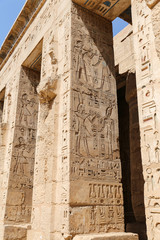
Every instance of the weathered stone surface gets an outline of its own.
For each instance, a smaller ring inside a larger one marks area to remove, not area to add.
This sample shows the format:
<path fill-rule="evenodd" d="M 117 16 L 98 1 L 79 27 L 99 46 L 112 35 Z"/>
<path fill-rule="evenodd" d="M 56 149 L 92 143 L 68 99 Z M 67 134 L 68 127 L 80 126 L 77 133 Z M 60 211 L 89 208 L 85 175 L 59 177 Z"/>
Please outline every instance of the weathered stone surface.
<path fill-rule="evenodd" d="M 138 236 L 136 234 L 126 233 L 107 233 L 109 234 L 89 235 L 78 235 L 74 238 L 72 239 L 75 240 L 138 240 Z"/>
<path fill-rule="evenodd" d="M 108 1 L 96 0 L 74 0 L 72 1 L 80 5 L 84 8 L 86 8 L 91 11 L 92 11 L 97 14 L 111 21 L 113 20 L 123 12 L 130 6 L 130 0 L 120 0 L 122 1 L 116 0 L 117 1 L 112 0 Z"/>
<path fill-rule="evenodd" d="M 159 190 L 159 170 L 160 166 L 159 153 L 159 138 L 160 140 L 159 131 L 159 121 L 160 117 L 159 115 L 160 111 L 159 107 L 159 90 L 160 60 L 157 54 L 158 45 L 155 44 L 155 39 L 154 31 L 158 32 L 159 26 L 157 25 L 155 30 L 155 25 L 156 21 L 153 21 L 152 14 L 152 10 L 147 6 L 146 1 L 137 1 L 133 0 L 132 3 L 133 27 L 134 41 L 134 45 L 136 57 L 136 75 L 137 91 L 138 101 L 139 119 L 141 139 L 141 147 L 142 161 L 144 181 L 145 181 L 144 187 L 145 209 L 146 215 L 147 235 L 149 240 L 158 240 L 160 232 L 159 231 L 160 207 L 159 201 L 160 197 Z M 158 9 L 156 4 L 153 9 Z M 155 19 L 159 16 L 156 14 Z"/>
<path fill-rule="evenodd" d="M 111 21 L 130 5 L 130 1 L 74 1 L 86 8 L 77 5 L 70 0 L 52 0 L 32 1 L 28 0 L 23 10 L 7 38 L 0 53 L 1 70 L 0 75 L 0 221 L 0 240 L 41 240 L 102 239 L 133 240 L 137 239 L 137 235 L 120 233 L 124 231 L 124 211 L 123 190 L 119 144 L 117 93 L 114 61 L 112 27 Z M 123 74 L 132 68 L 136 70 L 136 85 L 132 78 L 125 81 L 126 87 L 126 98 L 129 104 L 130 116 L 130 130 L 131 188 L 132 204 L 136 224 L 145 222 L 144 212 L 141 212 L 143 203 L 143 190 L 145 194 L 145 205 L 148 240 L 159 240 L 160 227 L 160 195 L 159 191 L 160 177 L 160 139 L 159 121 L 160 117 L 159 92 L 160 61 L 159 56 L 159 1 L 132 0 L 133 27 L 127 27 L 119 37 L 115 38 L 115 61 L 119 66 L 119 74 Z M 138 123 L 136 94 L 138 98 L 139 121 Z M 141 146 L 137 140 L 141 139 Z M 142 155 L 141 165 L 140 150 Z M 25 21 L 21 19 L 23 14 Z M 140 138 L 138 131 L 140 127 Z"/>
<path fill-rule="evenodd" d="M 25 240 L 27 235 L 27 229 L 20 227 L 13 227 L 7 226 L 9 227 L 5 227 L 5 229 L 4 240 L 16 240 L 14 239 L 19 240 Z"/>
<path fill-rule="evenodd" d="M 146 2 L 148 6 L 148 7 L 152 8 L 160 1 L 158 0 L 146 0 Z"/>
<path fill-rule="evenodd" d="M 159 28 L 160 20 L 160 3 L 159 1 L 155 2 L 157 3 L 152 10 L 152 20 L 153 30 L 155 38 L 155 45 L 157 53 L 157 54 L 160 60 L 160 32 Z"/>
<path fill-rule="evenodd" d="M 118 73 L 121 74 L 122 74 L 128 71 L 128 70 L 135 69 L 135 60 L 133 42 L 133 29 L 132 25 L 129 25 L 126 27 L 119 33 L 113 38 L 114 48 L 114 54 L 115 66 L 119 67 L 118 68 Z"/>

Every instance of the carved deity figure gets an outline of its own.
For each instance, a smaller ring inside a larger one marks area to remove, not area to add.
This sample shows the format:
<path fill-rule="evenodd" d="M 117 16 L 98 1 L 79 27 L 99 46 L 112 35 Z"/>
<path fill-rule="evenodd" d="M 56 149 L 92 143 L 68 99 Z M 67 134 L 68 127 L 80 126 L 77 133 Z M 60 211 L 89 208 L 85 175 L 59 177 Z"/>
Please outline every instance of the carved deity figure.
<path fill-rule="evenodd" d="M 21 110 L 19 118 L 19 122 L 20 124 L 22 123 L 26 125 L 27 126 L 28 126 L 29 120 L 29 118 L 31 115 L 30 111 L 28 109 L 29 99 L 28 101 L 28 96 L 26 93 L 22 95 L 21 104 Z"/>
<path fill-rule="evenodd" d="M 76 80 L 82 85 L 84 84 L 96 89 L 107 91 L 111 89 L 110 75 L 110 71 L 103 58 L 101 54 L 95 49 L 94 48 L 93 40 L 87 35 L 86 34 L 84 38 L 84 36 L 80 38 L 80 37 L 77 39 L 74 47 L 75 57 L 74 56 L 76 75 Z"/>
<path fill-rule="evenodd" d="M 30 101 L 30 106 L 32 110 L 30 120 L 30 126 L 34 128 L 36 128 L 37 120 L 37 113 L 38 115 L 37 109 L 36 102 L 34 98 L 33 97 Z"/>
<path fill-rule="evenodd" d="M 155 151 L 155 159 L 158 164 L 160 161 L 160 150 L 159 141 L 158 139 L 156 144 Z"/>
<path fill-rule="evenodd" d="M 78 124 L 78 128 L 76 132 L 76 153 L 79 155 L 84 155 L 90 156 L 88 144 L 88 137 L 92 136 L 91 135 L 91 134 L 88 130 L 86 123 L 87 118 L 88 120 L 89 114 L 85 113 L 84 109 L 83 104 L 79 104 L 76 112 L 75 113 L 77 117 Z M 84 149 L 85 153 L 81 153 L 84 151 L 81 149 Z"/>
<path fill-rule="evenodd" d="M 19 137 L 18 141 L 20 142 L 15 146 L 17 153 L 17 160 L 15 165 L 13 171 L 14 172 L 18 174 L 19 173 L 24 174 L 24 164 L 28 163 L 26 162 L 26 158 L 24 156 L 24 150 L 25 152 L 26 145 L 23 138 L 21 137 Z"/>
<path fill-rule="evenodd" d="M 150 155 L 151 148 L 149 144 L 146 144 L 146 150 L 148 157 L 148 162 L 151 162 Z"/>

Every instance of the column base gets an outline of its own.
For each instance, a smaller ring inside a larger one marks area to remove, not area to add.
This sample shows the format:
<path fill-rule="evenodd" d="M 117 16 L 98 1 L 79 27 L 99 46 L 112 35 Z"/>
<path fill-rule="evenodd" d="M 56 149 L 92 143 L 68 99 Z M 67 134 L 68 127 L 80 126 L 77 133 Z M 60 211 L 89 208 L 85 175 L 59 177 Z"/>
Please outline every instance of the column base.
<path fill-rule="evenodd" d="M 92 234 L 82 235 L 78 235 L 73 238 L 73 240 L 139 240 L 138 236 L 137 234 L 129 233 L 108 233 L 104 234 Z"/>
<path fill-rule="evenodd" d="M 27 228 L 11 226 L 5 226 L 4 231 L 4 238 L 2 239 L 7 240 L 26 240 L 27 238 Z"/>
<path fill-rule="evenodd" d="M 147 240 L 146 229 L 146 227 L 144 223 L 132 222 L 134 223 L 128 223 L 126 227 L 126 232 L 128 232 L 137 233 L 139 236 L 139 240 Z"/>
<path fill-rule="evenodd" d="M 29 230 L 27 232 L 27 240 L 45 240 L 45 237 L 43 233 L 39 231 Z"/>

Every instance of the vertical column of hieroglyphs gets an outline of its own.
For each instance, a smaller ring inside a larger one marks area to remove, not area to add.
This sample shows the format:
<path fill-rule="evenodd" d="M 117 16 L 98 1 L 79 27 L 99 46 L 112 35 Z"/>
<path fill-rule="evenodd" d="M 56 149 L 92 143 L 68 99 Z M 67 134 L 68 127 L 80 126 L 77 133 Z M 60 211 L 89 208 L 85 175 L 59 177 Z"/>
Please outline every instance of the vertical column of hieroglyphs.
<path fill-rule="evenodd" d="M 18 89 L 18 85 L 20 73 L 19 67 L 14 73 L 13 76 L 9 75 L 8 72 L 10 68 L 10 64 L 9 66 L 4 72 L 2 76 L 3 81 L 1 81 L 0 86 L 1 90 L 5 88 L 4 102 L 3 107 L 3 112 L 1 130 L 2 135 L 1 136 L 1 167 L 2 173 L 1 171 L 0 190 L 0 239 L 3 239 L 4 233 L 4 220 L 6 204 L 7 193 L 10 168 L 12 149 L 14 135 L 16 112 Z M 9 79 L 11 81 L 6 81 Z"/>
<path fill-rule="evenodd" d="M 72 6 L 71 46 L 72 68 L 71 91 L 71 126 L 70 149 L 70 231 L 72 234 L 85 233 L 91 233 L 123 231 L 123 203 L 121 177 L 121 165 L 119 157 L 118 132 L 117 102 L 116 95 L 116 84 L 114 74 L 112 31 L 111 23 L 102 18 L 91 13 L 75 5 Z"/>
<path fill-rule="evenodd" d="M 6 204 L 5 223 L 6 224 L 5 231 L 4 239 L 10 239 L 11 235 L 13 239 L 19 239 L 21 235 L 21 237 L 25 239 L 26 235 L 26 230 L 22 228 L 22 223 L 25 229 L 30 222 L 31 214 L 33 181 L 35 152 L 36 136 L 38 105 L 36 87 L 39 82 L 40 77 L 38 73 L 32 70 L 26 68 L 22 68 L 20 76 L 17 109 L 15 126 L 13 146 L 12 147 L 12 155 L 10 169 L 10 174 L 9 179 L 7 200 Z"/>
<path fill-rule="evenodd" d="M 144 190 L 145 200 L 146 216 L 147 226 L 148 240 L 158 240 L 160 235 L 160 165 L 160 126 L 159 128 L 160 110 L 159 98 L 160 90 L 160 63 L 157 54 L 155 46 L 155 38 L 153 33 L 151 15 L 151 10 L 147 6 L 145 1 L 141 0 L 132 0 L 133 18 L 134 40 L 135 47 L 136 58 L 137 92 L 138 98 L 139 118 L 140 122 L 141 142 L 142 161 L 143 167 L 143 171 L 145 183 Z"/>
<path fill-rule="evenodd" d="M 57 199 L 61 206 L 62 207 L 57 206 L 57 214 L 61 208 L 61 218 L 59 222 L 56 226 L 61 226 L 57 228 L 61 233 L 64 237 L 64 239 L 70 239 L 70 231 L 69 227 L 70 223 L 69 195 L 70 187 L 70 141 L 71 137 L 70 133 L 71 111 L 71 80 L 71 24 L 71 0 L 65 2 L 65 5 L 62 0 L 59 2 L 60 6 L 59 15 L 57 20 L 58 26 L 58 35 L 59 57 L 59 76 L 61 73 L 61 80 L 60 103 L 60 114 L 61 118 L 60 125 L 60 137 L 59 142 L 60 147 L 58 153 L 59 162 L 58 165 L 58 171 L 57 180 L 59 183 L 57 186 Z"/>
<path fill-rule="evenodd" d="M 68 225 L 69 207 L 68 201 L 69 197 L 69 169 L 68 165 L 69 161 L 69 137 L 70 91 L 69 87 L 70 73 L 70 41 L 69 41 L 71 29 L 70 24 L 71 7 L 71 0 L 59 0 L 57 1 L 52 1 L 53 5 L 49 7 L 49 11 L 55 11 L 50 27 L 46 32 L 43 39 L 42 61 L 41 74 L 41 80 L 37 90 L 40 101 L 37 134 L 36 153 L 34 179 L 32 218 L 32 226 L 27 235 L 27 240 L 32 240 L 43 239 L 47 240 L 54 239 L 58 240 L 69 235 Z"/>

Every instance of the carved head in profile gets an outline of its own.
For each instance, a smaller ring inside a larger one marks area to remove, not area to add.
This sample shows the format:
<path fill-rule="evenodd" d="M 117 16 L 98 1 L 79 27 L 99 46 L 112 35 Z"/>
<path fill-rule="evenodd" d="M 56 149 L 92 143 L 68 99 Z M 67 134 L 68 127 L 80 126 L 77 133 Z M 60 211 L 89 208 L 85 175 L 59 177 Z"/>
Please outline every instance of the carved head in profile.
<path fill-rule="evenodd" d="M 77 110 L 80 114 L 83 114 L 84 112 L 84 108 L 82 103 L 78 105 Z"/>
<path fill-rule="evenodd" d="M 108 120 L 111 116 L 112 112 L 112 106 L 110 104 L 106 110 L 106 117 Z"/>
<path fill-rule="evenodd" d="M 34 98 L 33 97 L 30 101 L 30 106 L 33 107 L 34 106 L 36 102 Z"/>
<path fill-rule="evenodd" d="M 19 144 L 24 144 L 24 142 L 25 142 L 23 137 L 20 137 L 18 138 Z"/>

